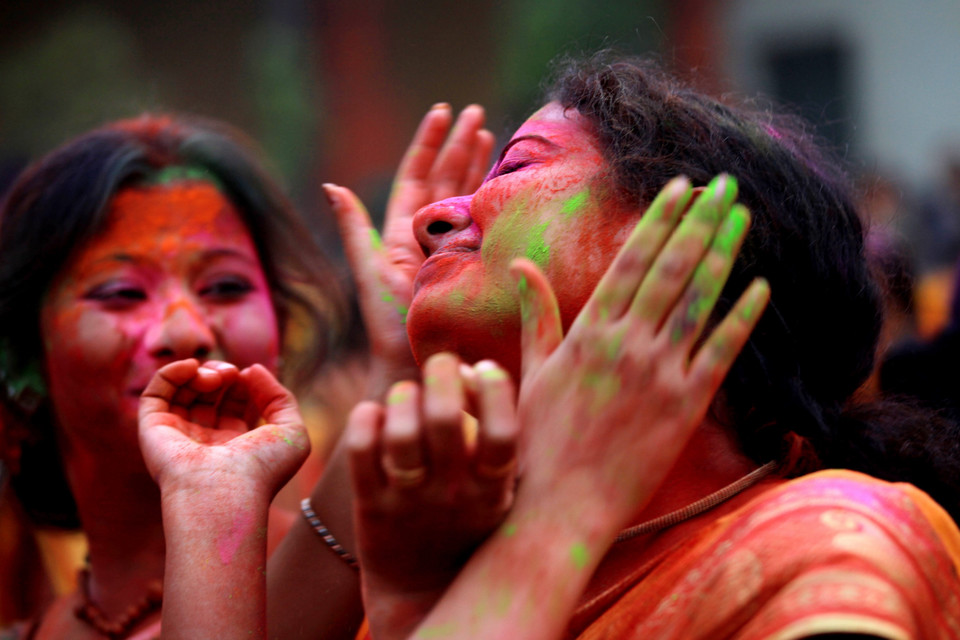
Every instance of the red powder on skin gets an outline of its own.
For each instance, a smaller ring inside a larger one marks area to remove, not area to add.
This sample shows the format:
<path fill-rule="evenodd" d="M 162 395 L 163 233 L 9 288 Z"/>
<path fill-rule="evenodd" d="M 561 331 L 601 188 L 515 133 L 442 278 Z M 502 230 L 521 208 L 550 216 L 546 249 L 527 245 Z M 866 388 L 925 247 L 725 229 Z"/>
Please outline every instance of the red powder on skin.
<path fill-rule="evenodd" d="M 155 242 L 158 230 L 162 233 L 170 233 L 161 246 L 164 252 L 184 249 L 182 239 L 197 235 L 217 236 L 225 231 L 217 226 L 219 216 L 225 206 L 222 195 L 211 183 L 199 181 L 187 181 L 169 185 L 160 185 L 127 188 L 117 194 L 111 205 L 111 211 L 122 209 L 138 212 L 135 220 L 126 224 L 127 230 L 116 238 L 119 245 L 136 249 L 144 241 Z M 115 230 L 109 221 L 102 234 L 108 236 Z M 182 216 L 182 211 L 190 211 L 192 215 Z M 108 216 L 108 220 L 115 220 L 117 216 Z"/>

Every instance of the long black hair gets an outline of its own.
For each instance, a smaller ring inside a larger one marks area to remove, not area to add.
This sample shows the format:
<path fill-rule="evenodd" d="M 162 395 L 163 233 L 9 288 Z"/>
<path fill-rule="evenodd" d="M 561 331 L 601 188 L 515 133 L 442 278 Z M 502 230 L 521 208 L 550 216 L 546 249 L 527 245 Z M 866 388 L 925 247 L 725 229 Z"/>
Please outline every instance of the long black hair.
<path fill-rule="evenodd" d="M 647 204 L 674 175 L 686 175 L 694 185 L 704 185 L 719 172 L 731 173 L 739 182 L 739 200 L 752 210 L 752 226 L 713 316 L 723 317 L 755 276 L 769 280 L 773 297 L 760 322 L 727 377 L 721 391 L 724 420 L 735 430 L 744 451 L 759 464 L 778 459 L 783 475 L 797 475 L 823 467 L 851 468 L 885 479 L 911 482 L 926 490 L 956 517 L 960 516 L 960 428 L 933 413 L 892 401 L 857 404 L 854 394 L 872 370 L 883 317 L 882 293 L 866 260 L 863 229 L 852 185 L 840 163 L 824 150 L 802 121 L 745 105 L 731 105 L 698 92 L 651 61 L 616 57 L 607 51 L 585 61 L 560 61 L 548 98 L 578 112 L 593 124 L 621 198 Z"/>

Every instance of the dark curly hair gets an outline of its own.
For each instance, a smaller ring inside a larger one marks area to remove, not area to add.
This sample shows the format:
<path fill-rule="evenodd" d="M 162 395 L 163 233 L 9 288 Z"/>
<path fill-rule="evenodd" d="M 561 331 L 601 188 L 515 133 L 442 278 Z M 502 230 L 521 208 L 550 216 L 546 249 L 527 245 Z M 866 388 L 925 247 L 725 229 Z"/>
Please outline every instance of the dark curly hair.
<path fill-rule="evenodd" d="M 827 153 L 800 120 L 744 105 L 732 105 L 702 94 L 650 61 L 617 57 L 606 51 L 587 60 L 561 60 L 547 98 L 582 114 L 594 127 L 622 199 L 647 204 L 674 175 L 686 175 L 694 185 L 704 185 L 719 172 L 731 173 L 739 182 L 739 200 L 752 210 L 752 226 L 713 316 L 723 317 L 752 280 L 760 275 L 770 281 L 772 297 L 764 316 L 722 385 L 723 419 L 734 428 L 744 451 L 758 463 L 779 459 L 783 475 L 796 475 L 825 467 L 853 468 L 884 479 L 911 481 L 939 500 L 956 517 L 960 515 L 960 428 L 936 415 L 893 401 L 858 404 L 852 398 L 872 370 L 883 317 L 881 292 L 866 259 L 863 229 L 851 183 L 840 163 Z"/>
<path fill-rule="evenodd" d="M 53 411 L 43 398 L 41 365 L 43 349 L 38 318 L 45 293 L 74 250 L 102 230 L 113 195 L 125 187 L 149 181 L 166 167 L 180 167 L 212 178 L 237 209 L 254 240 L 270 288 L 284 343 L 284 372 L 286 381 L 295 386 L 307 382 L 323 363 L 336 333 L 340 332 L 345 305 L 339 277 L 315 243 L 311 232 L 261 165 L 256 148 L 244 135 L 220 123 L 183 116 L 145 114 L 138 118 L 112 123 L 73 139 L 26 169 L 11 187 L 0 211 L 0 368 L 1 396 L 8 422 L 12 415 L 17 425 L 6 424 L 6 437 L 19 452 L 19 460 L 9 460 L 15 471 L 11 483 L 34 522 L 65 527 L 78 527 L 75 506 L 65 481 L 53 436 Z M 295 346 L 289 339 L 295 330 Z"/>

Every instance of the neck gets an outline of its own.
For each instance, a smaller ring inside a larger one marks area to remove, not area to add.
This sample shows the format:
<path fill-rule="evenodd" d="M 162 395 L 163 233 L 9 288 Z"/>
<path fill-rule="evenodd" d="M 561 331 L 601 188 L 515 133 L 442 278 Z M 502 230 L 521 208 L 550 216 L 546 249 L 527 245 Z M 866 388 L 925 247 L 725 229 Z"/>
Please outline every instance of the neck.
<path fill-rule="evenodd" d="M 107 461 L 73 451 L 65 455 L 67 474 L 88 543 L 90 572 L 89 583 L 89 596 L 107 615 L 118 615 L 144 596 L 151 583 L 163 577 L 164 563 L 164 541 L 159 490 L 140 461 L 133 464 L 118 463 L 117 458 Z"/>
<path fill-rule="evenodd" d="M 632 525 L 647 521 L 691 504 L 745 476 L 759 466 L 740 451 L 736 444 L 734 435 L 708 417 L 700 426 L 659 489 L 651 502 L 634 516 Z M 714 516 L 720 511 L 730 511 L 726 503 L 709 510 Z"/>
<path fill-rule="evenodd" d="M 644 523 L 692 504 L 744 477 L 760 466 L 742 454 L 736 444 L 734 435 L 708 417 L 701 425 L 650 503 L 637 512 L 629 526 Z M 584 597 L 585 602 L 606 592 L 623 579 L 722 516 L 733 511 L 769 488 L 770 484 L 780 481 L 774 473 L 725 501 L 695 516 L 654 533 L 639 536 L 614 545 L 598 569 Z"/>

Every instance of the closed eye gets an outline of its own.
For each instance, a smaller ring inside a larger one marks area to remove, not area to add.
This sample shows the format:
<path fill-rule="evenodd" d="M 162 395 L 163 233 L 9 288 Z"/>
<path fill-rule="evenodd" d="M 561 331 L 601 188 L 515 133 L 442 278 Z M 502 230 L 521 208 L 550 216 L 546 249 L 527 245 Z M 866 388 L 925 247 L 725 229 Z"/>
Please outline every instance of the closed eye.
<path fill-rule="evenodd" d="M 499 177 L 514 172 L 531 164 L 531 161 L 527 160 L 517 160 L 515 161 L 503 161 L 498 167 L 493 177 Z"/>
<path fill-rule="evenodd" d="M 93 300 L 103 303 L 112 308 L 124 308 L 147 299 L 146 291 L 141 287 L 127 283 L 122 283 L 110 282 L 98 286 L 87 293 L 84 297 L 89 300 Z"/>

